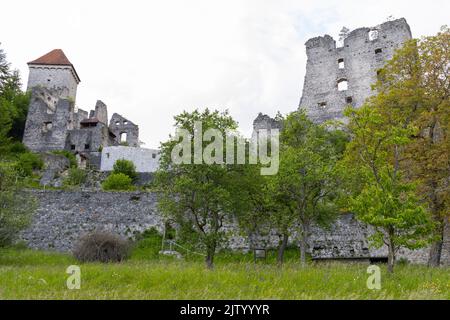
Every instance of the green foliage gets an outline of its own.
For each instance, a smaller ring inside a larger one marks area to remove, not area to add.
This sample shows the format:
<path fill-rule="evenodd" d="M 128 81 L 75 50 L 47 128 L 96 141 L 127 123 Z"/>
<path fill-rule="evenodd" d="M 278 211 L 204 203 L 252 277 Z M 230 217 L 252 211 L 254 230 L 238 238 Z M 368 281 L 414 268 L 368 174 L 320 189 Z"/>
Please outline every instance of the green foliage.
<path fill-rule="evenodd" d="M 31 215 L 36 207 L 35 199 L 22 192 L 21 191 L 21 181 L 18 177 L 17 173 L 12 166 L 9 166 L 2 162 L 0 165 L 0 240 L 0 246 L 8 245 L 16 238 L 20 230 L 21 230 L 28 226 L 31 220 Z"/>
<path fill-rule="evenodd" d="M 336 168 L 336 163 L 341 157 L 347 141 L 346 135 L 340 131 L 332 131 L 311 122 L 307 117 L 304 111 L 300 110 L 289 114 L 283 122 L 283 129 L 281 133 L 280 165 L 278 174 L 271 178 L 269 184 L 274 198 L 275 210 L 270 216 L 273 224 L 281 235 L 288 236 L 294 229 L 299 227 L 301 258 L 302 263 L 306 262 L 307 245 L 312 223 L 327 225 L 333 220 L 338 210 L 337 205 L 337 200 L 340 193 L 340 181 Z"/>
<path fill-rule="evenodd" d="M 10 144 L 8 148 L 8 152 L 12 154 L 20 154 L 24 153 L 29 152 L 29 151 L 23 143 L 19 142 L 14 142 Z"/>
<path fill-rule="evenodd" d="M 232 192 L 236 176 L 230 173 L 236 170 L 236 166 L 226 166 L 219 164 L 207 164 L 203 162 L 195 165 L 187 164 L 176 164 L 171 162 L 171 154 L 178 141 L 172 139 L 162 144 L 161 163 L 156 180 L 156 186 L 161 194 L 159 205 L 162 212 L 181 226 L 192 231 L 191 243 L 195 241 L 199 247 L 206 255 L 206 263 L 209 268 L 213 267 L 214 255 L 219 244 L 224 241 L 227 236 L 223 229 L 224 220 L 233 216 L 235 200 L 232 195 L 238 193 Z M 197 110 L 190 113 L 185 112 L 175 117 L 175 128 L 184 129 L 193 135 L 196 121 L 201 121 L 204 132 L 210 128 L 216 129 L 223 134 L 229 130 L 237 129 L 237 123 L 231 118 L 227 112 L 221 113 L 217 111 L 212 112 L 207 109 L 201 113 Z M 208 141 L 203 141 L 202 151 L 209 145 Z M 191 150 L 193 156 L 193 146 Z"/>
<path fill-rule="evenodd" d="M 19 73 L 15 70 L 11 70 L 9 64 L 6 60 L 6 55 L 0 47 L 0 148 L 12 140 L 18 141 L 22 140 L 23 134 L 29 102 L 30 94 L 21 92 L 21 82 Z"/>
<path fill-rule="evenodd" d="M 86 182 L 87 177 L 87 173 L 86 170 L 81 169 L 73 167 L 69 169 L 68 177 L 64 180 L 64 185 L 69 186 L 79 186 Z"/>
<path fill-rule="evenodd" d="M 450 216 L 450 190 L 448 183 L 450 156 L 450 79 L 447 68 L 450 64 L 450 28 L 444 26 L 437 35 L 412 40 L 406 43 L 385 66 L 375 87 L 379 93 L 372 102 L 383 115 L 383 122 L 389 121 L 395 122 L 404 127 L 412 127 L 416 129 L 415 133 L 408 138 L 408 143 L 402 147 L 399 166 L 406 172 L 404 179 L 417 185 L 417 194 L 427 206 L 436 226 L 435 231 L 437 237 L 431 248 L 429 263 L 434 266 L 438 266 L 442 250 L 445 222 Z"/>
<path fill-rule="evenodd" d="M 57 155 L 61 155 L 65 157 L 69 160 L 71 169 L 72 168 L 76 168 L 78 165 L 77 166 L 77 161 L 75 156 L 72 152 L 65 150 L 58 150 L 56 151 L 52 151 L 52 153 Z"/>
<path fill-rule="evenodd" d="M 26 176 L 30 176 L 33 174 L 33 170 L 39 170 L 43 168 L 44 164 L 44 163 L 40 156 L 36 154 L 30 152 L 26 152 L 19 155 L 17 164 L 16 165 L 17 172 L 21 174 L 19 175 Z"/>
<path fill-rule="evenodd" d="M 136 182 L 138 175 L 136 171 L 136 167 L 132 161 L 123 159 L 118 159 L 114 164 L 113 169 L 113 173 L 117 174 L 120 173 L 127 175 L 133 181 L 131 182 Z"/>
<path fill-rule="evenodd" d="M 350 108 L 344 113 L 351 118 L 348 127 L 352 135 L 352 139 L 347 148 L 345 156 L 342 162 L 345 168 L 346 178 L 352 181 L 348 186 L 348 209 L 356 213 L 359 219 L 375 227 L 377 232 L 373 238 L 373 243 L 378 246 L 386 244 L 389 251 L 388 259 L 389 271 L 393 272 L 396 254 L 399 248 L 404 247 L 413 249 L 423 247 L 430 239 L 430 234 L 433 224 L 425 209 L 415 194 L 415 185 L 407 182 L 403 179 L 404 173 L 400 164 L 402 151 L 416 132 L 415 128 L 397 121 L 392 117 L 385 113 L 384 105 L 378 103 L 377 96 L 358 110 Z"/>
<path fill-rule="evenodd" d="M 131 190 L 133 189 L 132 180 L 130 177 L 122 173 L 112 173 L 103 181 L 102 186 L 103 190 L 110 191 L 124 191 Z"/>
<path fill-rule="evenodd" d="M 159 259 L 160 257 L 159 251 L 161 250 L 162 242 L 162 236 L 156 229 L 152 228 L 139 235 L 136 240 L 136 242 L 132 251 L 131 258 L 138 260 L 144 260 Z"/>

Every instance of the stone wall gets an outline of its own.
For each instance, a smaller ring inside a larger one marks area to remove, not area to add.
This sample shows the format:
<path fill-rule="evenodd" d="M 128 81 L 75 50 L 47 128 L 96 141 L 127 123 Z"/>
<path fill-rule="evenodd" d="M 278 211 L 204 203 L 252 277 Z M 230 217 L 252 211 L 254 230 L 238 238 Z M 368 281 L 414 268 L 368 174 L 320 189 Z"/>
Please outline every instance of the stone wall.
<path fill-rule="evenodd" d="M 152 227 L 162 230 L 162 219 L 156 209 L 156 197 L 153 193 L 130 192 L 113 192 L 71 191 L 50 190 L 46 191 L 36 190 L 31 192 L 40 202 L 39 208 L 35 213 L 31 227 L 24 231 L 21 236 L 23 240 L 27 242 L 30 247 L 44 250 L 71 251 L 78 238 L 84 234 L 96 230 L 111 231 L 130 238 L 137 232 L 141 232 Z"/>
<path fill-rule="evenodd" d="M 32 225 L 22 233 L 21 238 L 27 242 L 30 247 L 43 250 L 70 251 L 79 237 L 88 232 L 96 230 L 102 230 L 111 231 L 127 237 L 132 237 L 137 233 L 155 226 L 159 231 L 163 231 L 163 219 L 157 210 L 157 197 L 154 193 L 134 192 L 73 191 L 47 190 L 35 190 L 30 192 L 41 202 L 35 214 Z M 384 258 L 388 257 L 386 248 L 376 249 L 370 247 L 367 238 L 372 233 L 371 229 L 358 221 L 350 214 L 342 215 L 327 231 L 314 225 L 311 231 L 310 244 L 310 251 L 313 258 L 319 260 L 335 259 L 366 260 Z M 230 249 L 247 251 L 250 247 L 248 238 L 242 237 L 233 225 L 229 225 L 227 229 L 233 235 L 227 245 Z M 412 263 L 426 263 L 428 256 L 428 249 L 411 251 L 407 250 L 399 251 L 399 258 L 405 258 Z M 443 265 L 450 265 L 450 226 L 447 225 L 445 241 L 442 257 Z M 279 240 L 276 234 L 261 240 L 262 247 L 275 247 Z M 295 235 L 290 239 L 291 244 L 296 245 Z"/>

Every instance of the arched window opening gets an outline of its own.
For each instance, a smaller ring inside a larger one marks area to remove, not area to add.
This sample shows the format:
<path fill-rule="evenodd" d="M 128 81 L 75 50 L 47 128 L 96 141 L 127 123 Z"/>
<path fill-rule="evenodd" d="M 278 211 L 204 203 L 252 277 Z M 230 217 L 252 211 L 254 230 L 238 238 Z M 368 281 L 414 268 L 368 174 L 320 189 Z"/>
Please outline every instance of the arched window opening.
<path fill-rule="evenodd" d="M 126 132 L 122 132 L 121 134 L 120 132 L 120 141 L 121 143 L 126 142 L 127 142 L 127 134 Z"/>

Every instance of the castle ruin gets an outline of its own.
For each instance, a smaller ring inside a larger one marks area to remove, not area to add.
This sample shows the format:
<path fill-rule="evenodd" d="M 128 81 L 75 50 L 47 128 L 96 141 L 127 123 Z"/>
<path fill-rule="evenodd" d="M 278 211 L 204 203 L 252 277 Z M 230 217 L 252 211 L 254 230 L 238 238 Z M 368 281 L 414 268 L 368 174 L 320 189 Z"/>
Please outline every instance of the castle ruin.
<path fill-rule="evenodd" d="M 90 166 L 103 171 L 111 171 L 113 166 L 108 164 L 107 168 L 101 168 L 102 157 L 130 159 L 139 162 L 141 154 L 146 159 L 151 159 L 149 167 L 138 167 L 140 171 L 153 170 L 157 157 L 153 156 L 158 151 L 146 149 L 134 150 L 140 146 L 139 135 L 139 127 L 131 121 L 120 115 L 115 113 L 108 123 L 108 113 L 106 104 L 99 100 L 97 101 L 94 109 L 89 112 L 75 107 L 77 87 L 81 81 L 74 66 L 68 59 L 62 50 L 56 49 L 41 57 L 28 63 L 29 71 L 28 89 L 32 93 L 24 132 L 23 143 L 31 150 L 35 152 L 42 152 L 66 150 L 72 152 L 76 155 L 80 167 Z"/>
<path fill-rule="evenodd" d="M 307 56 L 307 63 L 302 96 L 299 107 L 306 109 L 308 116 L 315 122 L 323 122 L 327 120 L 342 120 L 344 110 L 346 106 L 360 107 L 368 97 L 374 94 L 371 87 L 376 81 L 378 72 L 388 60 L 392 58 L 396 49 L 402 46 L 404 42 L 412 38 L 411 30 L 405 18 L 387 22 L 371 28 L 359 28 L 350 32 L 343 40 L 343 46 L 337 47 L 336 42 L 331 36 L 327 35 L 311 38 L 305 43 Z"/>

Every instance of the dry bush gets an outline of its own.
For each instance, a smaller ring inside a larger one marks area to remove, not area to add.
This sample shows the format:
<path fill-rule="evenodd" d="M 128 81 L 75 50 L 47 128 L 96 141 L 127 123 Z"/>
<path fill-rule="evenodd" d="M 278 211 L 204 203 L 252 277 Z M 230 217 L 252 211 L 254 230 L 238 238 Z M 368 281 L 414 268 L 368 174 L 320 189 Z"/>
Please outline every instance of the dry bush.
<path fill-rule="evenodd" d="M 115 234 L 107 232 L 99 232 L 97 231 L 81 237 L 73 252 L 75 258 L 81 262 L 119 262 L 128 258 L 130 249 L 130 245 L 128 241 Z"/>

